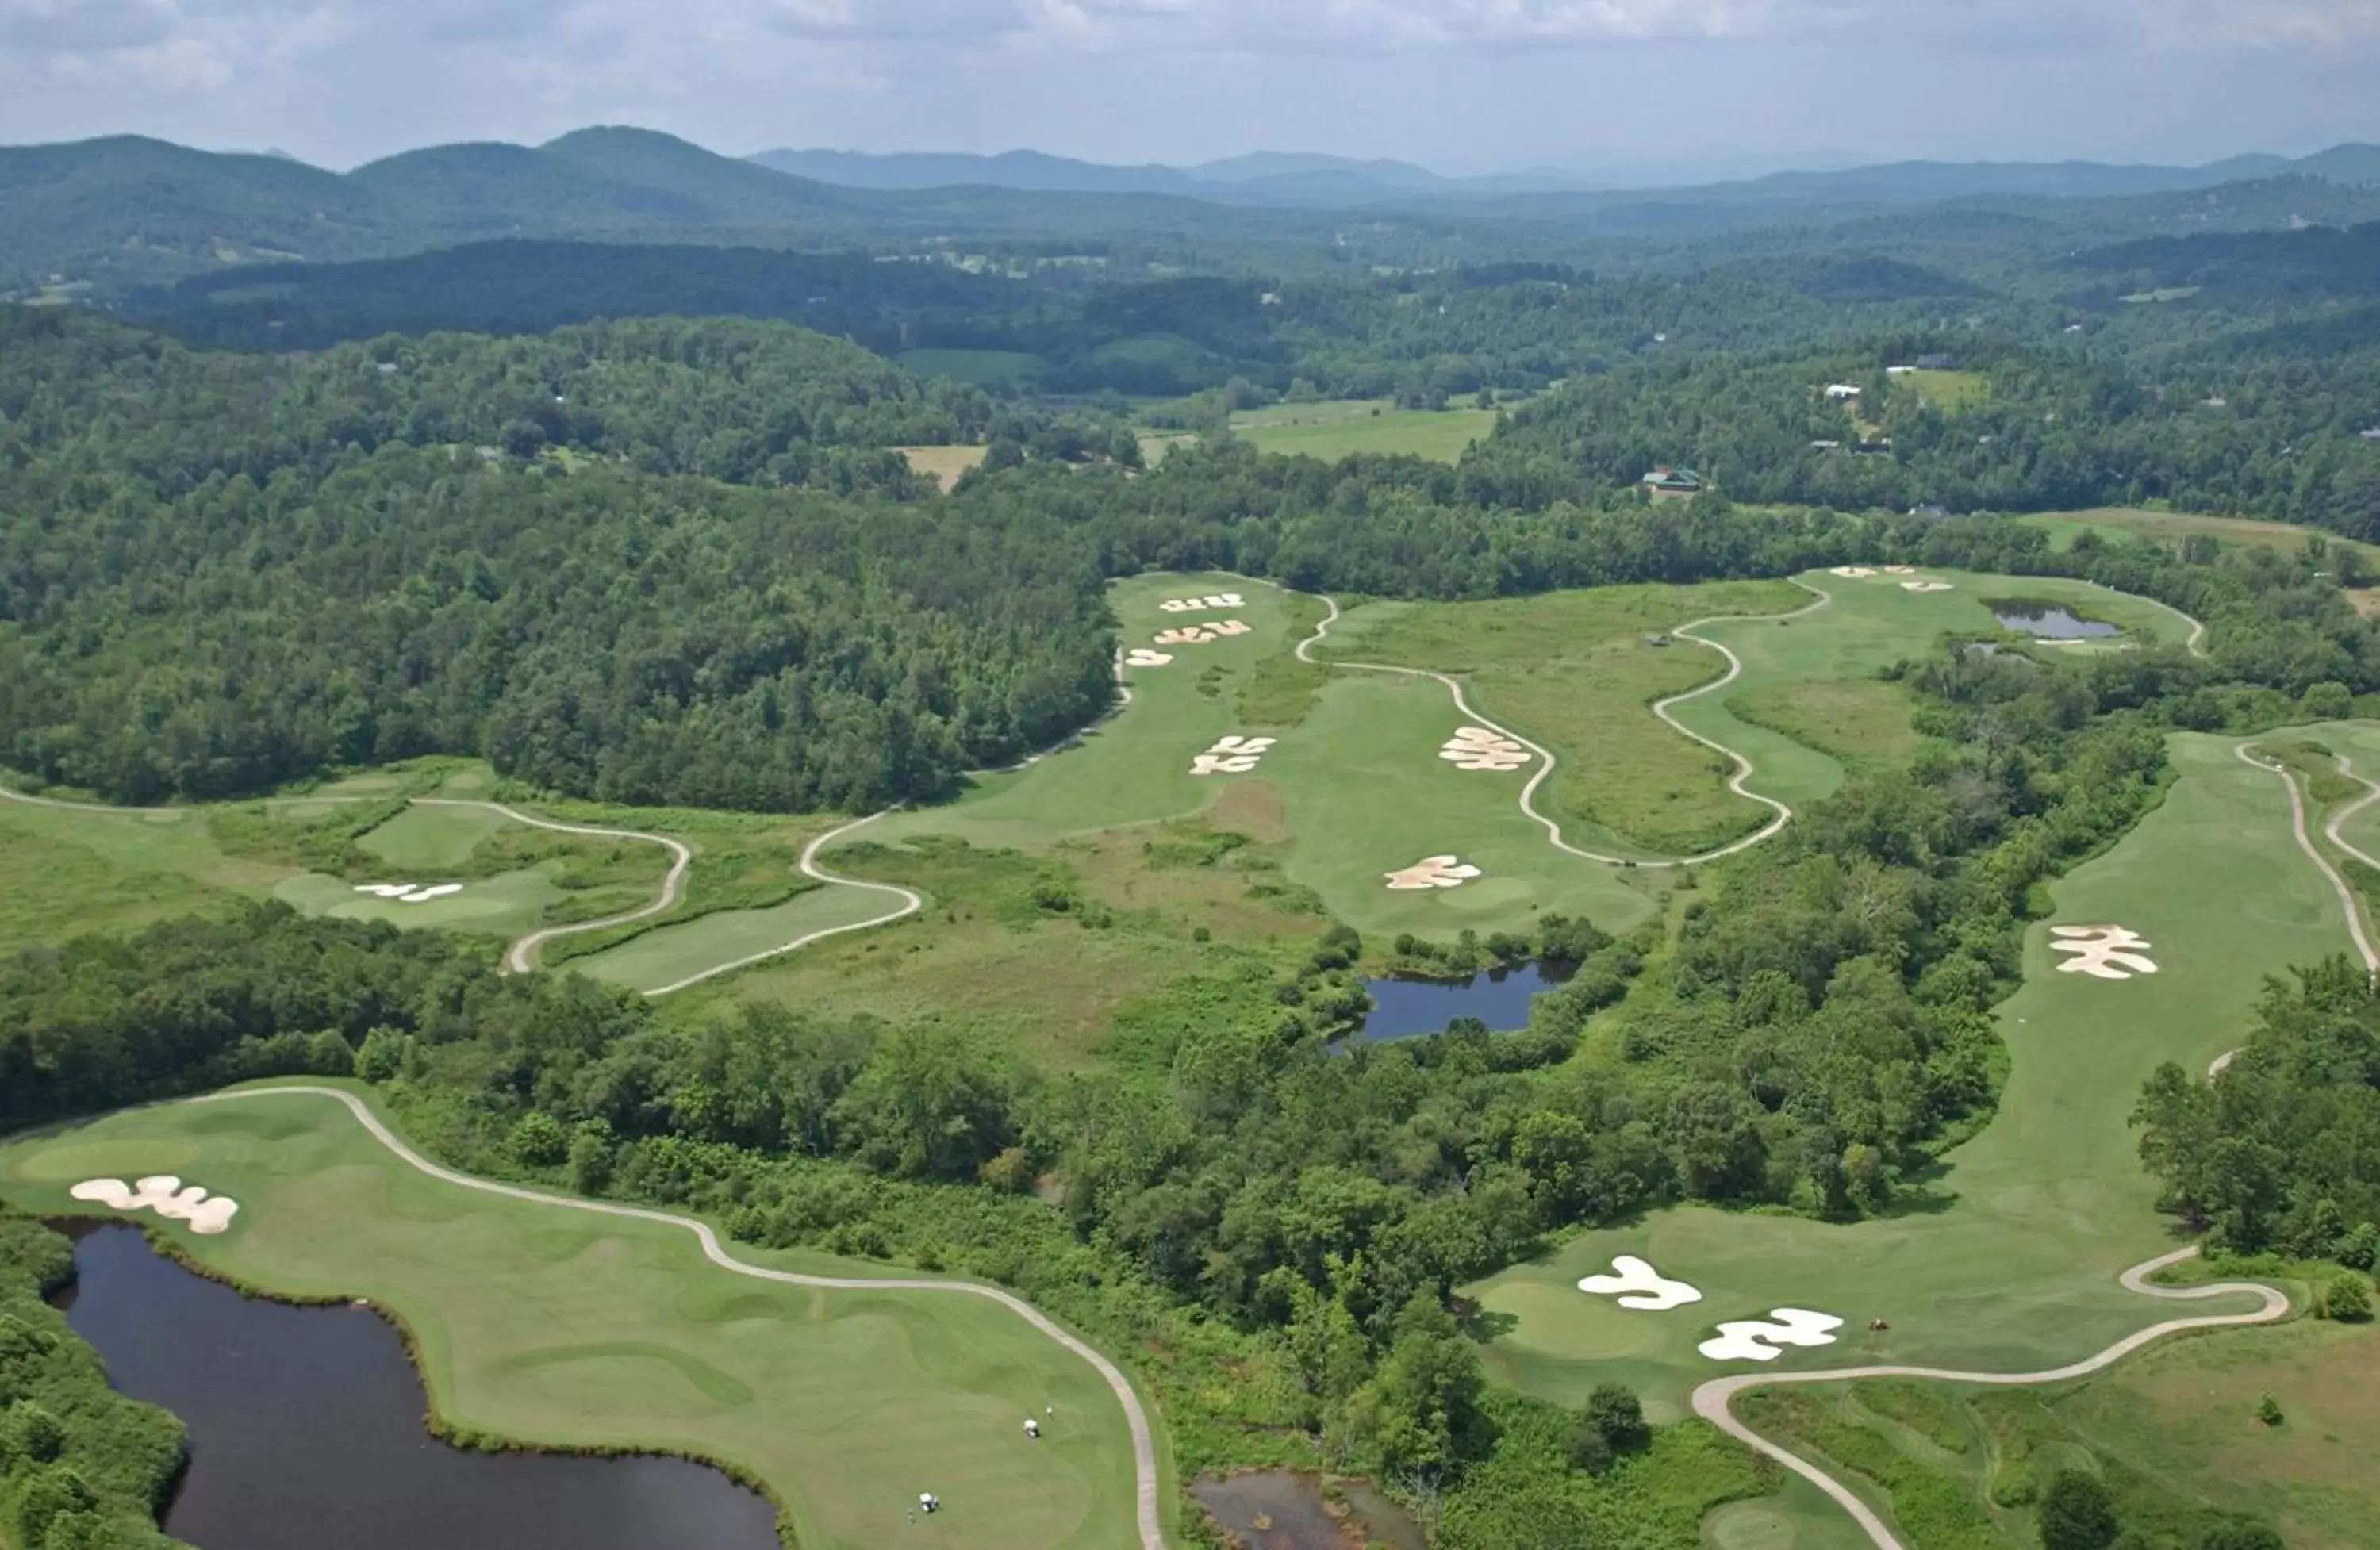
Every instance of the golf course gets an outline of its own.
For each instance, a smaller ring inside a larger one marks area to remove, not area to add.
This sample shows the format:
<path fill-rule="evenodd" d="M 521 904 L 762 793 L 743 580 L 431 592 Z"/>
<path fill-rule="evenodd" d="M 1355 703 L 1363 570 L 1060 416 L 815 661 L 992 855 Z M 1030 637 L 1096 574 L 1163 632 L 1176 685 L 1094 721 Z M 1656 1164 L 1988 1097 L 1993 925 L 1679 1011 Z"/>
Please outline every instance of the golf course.
<path fill-rule="evenodd" d="M 311 1086 L 241 1089 L 201 1101 L 134 1110 L 0 1147 L 0 1192 L 12 1205 L 55 1216 L 86 1210 L 68 1192 L 91 1179 L 175 1174 L 237 1204 L 227 1231 L 160 1228 L 203 1271 L 272 1295 L 307 1301 L 369 1299 L 407 1330 L 438 1417 L 450 1426 L 547 1447 L 682 1453 L 728 1465 L 767 1488 L 799 1545 L 860 1547 L 941 1543 L 1161 1549 L 1160 1455 L 1139 1402 L 1122 1373 L 1009 1294 L 956 1281 L 871 1276 L 869 1266 L 815 1254 L 722 1250 L 710 1228 L 680 1217 L 480 1183 L 430 1164 L 397 1141 L 354 1094 Z M 947 1508 L 940 1522 L 909 1512 L 920 1491 L 933 1491 Z M 1019 1418 L 1048 1413 L 1038 1442 L 1019 1431 Z"/>

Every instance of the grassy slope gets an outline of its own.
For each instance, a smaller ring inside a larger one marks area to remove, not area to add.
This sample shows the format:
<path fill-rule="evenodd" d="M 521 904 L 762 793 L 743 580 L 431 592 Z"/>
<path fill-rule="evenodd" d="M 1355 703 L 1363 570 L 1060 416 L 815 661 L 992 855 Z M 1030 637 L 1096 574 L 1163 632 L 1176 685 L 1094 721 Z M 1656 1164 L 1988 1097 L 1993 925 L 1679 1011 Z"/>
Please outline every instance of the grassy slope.
<path fill-rule="evenodd" d="M 233 1231 L 215 1240 L 168 1230 L 202 1265 L 273 1292 L 299 1297 L 369 1296 L 399 1316 L 415 1337 L 434 1407 L 453 1423 L 564 1447 L 628 1445 L 694 1452 L 747 1468 L 779 1493 L 808 1550 L 944 1544 L 955 1531 L 971 1545 L 1105 1549 L 1133 1541 L 1133 1457 L 1122 1413 L 1093 1370 L 994 1303 L 960 1294 L 827 1291 L 770 1285 L 711 1267 L 686 1231 L 500 1199 L 428 1179 L 387 1155 L 346 1113 L 322 1098 L 294 1097 L 221 1107 L 142 1109 L 0 1150 L 0 1190 L 43 1213 L 67 1210 L 66 1186 L 86 1177 L 174 1171 L 242 1203 Z M 813 1254 L 739 1250 L 759 1264 L 836 1275 L 883 1274 L 881 1268 Z M 927 1525 L 904 1519 L 921 1488 L 944 1496 L 950 1516 Z M 1019 1419 L 1054 1402 L 1058 1412 L 1038 1446 L 1022 1437 Z"/>
<path fill-rule="evenodd" d="M 1467 446 L 1493 431 L 1496 411 L 1455 407 L 1441 411 L 1401 410 L 1378 401 L 1330 401 L 1305 405 L 1281 404 L 1232 416 L 1233 432 L 1266 453 L 1312 456 L 1330 462 L 1354 454 L 1406 454 L 1453 463 Z"/>
<path fill-rule="evenodd" d="M 2130 537 L 2173 542 L 2191 537 L 2211 537 L 2222 542 L 2264 548 L 2292 555 L 2301 551 L 2308 536 L 2318 537 L 2329 543 L 2356 551 L 2369 560 L 2380 559 L 2380 549 L 2299 525 L 2249 518 L 2126 508 L 2104 508 L 2076 512 L 2041 514 L 2019 519 L 2050 531 L 2054 548 L 2066 549 L 2082 531 L 2095 531 L 2107 538 Z"/>
<path fill-rule="evenodd" d="M 156 920 L 219 910 L 237 898 L 266 896 L 293 871 L 287 866 L 228 855 L 208 836 L 203 812 L 177 811 L 152 816 L 86 815 L 0 801 L 0 848 L 16 886 L 0 893 L 0 951 L 41 941 L 59 941 L 91 930 L 135 927 Z"/>
<path fill-rule="evenodd" d="M 2125 1120 L 2143 1081 L 2165 1059 L 2197 1069 L 2237 1042 L 2265 975 L 2346 947 L 2330 889 L 2289 840 L 2286 797 L 2275 779 L 2237 762 L 2228 740 L 2188 733 L 2174 741 L 2179 781 L 2163 805 L 2118 847 L 2052 886 L 2053 922 L 2119 922 L 2145 935 L 2163 973 L 2118 983 L 2052 972 L 2046 921 L 2028 934 L 2025 986 L 1998 1010 L 2013 1065 L 1998 1116 L 1979 1137 L 1951 1153 L 1932 1199 L 1888 1219 L 1842 1226 L 1694 1207 L 1660 1212 L 1639 1225 L 1585 1233 L 1543 1263 L 1516 1267 L 1475 1289 L 1489 1312 L 1516 1321 L 1488 1351 L 1499 1376 L 1554 1399 L 1575 1402 L 1599 1377 L 1623 1376 L 1673 1414 L 1693 1385 L 1723 1370 L 1694 1350 L 1716 1322 L 1789 1304 L 1836 1313 L 1854 1330 L 1832 1347 L 1785 1354 L 1779 1366 L 1811 1368 L 1876 1360 L 2018 1371 L 2075 1359 L 2166 1314 L 2116 1287 L 2117 1271 L 2170 1244 Z M 1629 1313 L 1574 1290 L 1577 1277 L 1605 1269 L 1615 1253 L 1635 1253 L 1704 1290 L 1705 1302 L 1673 1314 Z M 1857 1332 L 1879 1315 L 1893 1326 L 1883 1336 Z"/>

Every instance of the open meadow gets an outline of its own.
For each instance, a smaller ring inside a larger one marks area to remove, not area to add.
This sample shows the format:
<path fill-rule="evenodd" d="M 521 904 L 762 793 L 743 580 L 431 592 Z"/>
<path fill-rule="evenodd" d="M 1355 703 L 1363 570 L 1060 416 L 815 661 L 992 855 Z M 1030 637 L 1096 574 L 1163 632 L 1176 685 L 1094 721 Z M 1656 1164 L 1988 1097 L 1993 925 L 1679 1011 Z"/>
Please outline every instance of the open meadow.
<path fill-rule="evenodd" d="M 383 1145 L 339 1102 L 316 1093 L 282 1093 L 133 1110 L 0 1146 L 0 1195 L 47 1216 L 89 1212 L 67 1191 L 86 1179 L 174 1174 L 238 1204 L 229 1229 L 212 1237 L 150 1219 L 149 1226 L 205 1271 L 268 1293 L 300 1300 L 370 1299 L 407 1330 L 437 1417 L 451 1425 L 545 1447 L 679 1452 L 731 1465 L 767 1486 L 805 1550 L 862 1550 L 935 1544 L 1104 1550 L 1135 1543 L 1135 1454 L 1121 1406 L 1098 1370 L 996 1301 L 960 1290 L 834 1289 L 755 1279 L 711 1264 L 684 1227 L 480 1192 L 421 1173 Z M 737 1245 L 736 1257 L 772 1270 L 849 1278 L 882 1272 L 864 1264 Z M 908 1513 L 921 1489 L 941 1496 L 946 1511 L 930 1520 Z M 1054 1405 L 1036 1443 L 1019 1428 Z"/>

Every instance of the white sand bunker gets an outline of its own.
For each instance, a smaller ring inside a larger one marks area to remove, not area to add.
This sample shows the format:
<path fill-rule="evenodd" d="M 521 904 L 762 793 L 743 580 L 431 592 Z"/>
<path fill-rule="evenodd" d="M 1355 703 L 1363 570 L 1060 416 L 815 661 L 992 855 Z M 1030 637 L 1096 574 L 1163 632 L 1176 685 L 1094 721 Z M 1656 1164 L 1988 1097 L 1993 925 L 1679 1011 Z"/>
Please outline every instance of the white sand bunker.
<path fill-rule="evenodd" d="M 1263 756 L 1276 742 L 1275 738 L 1232 735 L 1220 738 L 1207 751 L 1195 757 L 1189 773 L 1194 776 L 1206 776 L 1220 773 L 1243 773 L 1255 770 Z"/>
<path fill-rule="evenodd" d="M 1481 867 L 1462 862 L 1453 854 L 1426 857 L 1410 867 L 1384 874 L 1390 890 L 1424 890 L 1433 889 L 1452 889 L 1482 875 Z"/>
<path fill-rule="evenodd" d="M 1951 584 L 1929 580 L 1901 582 L 1902 589 L 1914 593 L 1937 593 L 1953 589 Z"/>
<path fill-rule="evenodd" d="M 1877 574 L 1872 567 L 1850 565 L 1831 567 L 1829 574 L 1841 578 L 1852 579 L 1868 578 Z"/>
<path fill-rule="evenodd" d="M 460 883 L 424 885 L 407 883 L 366 883 L 355 885 L 354 890 L 403 903 L 419 903 L 461 891 L 464 886 Z"/>
<path fill-rule="evenodd" d="M 2052 926 L 2051 951 L 2077 955 L 2057 966 L 2060 972 L 2086 974 L 2102 979 L 2121 980 L 2159 972 L 2158 965 L 2142 951 L 2154 946 L 2139 935 L 2116 924 Z"/>
<path fill-rule="evenodd" d="M 1717 1336 L 1701 1342 L 1697 1349 L 1705 1356 L 1715 1361 L 1773 1361 L 1786 1346 L 1815 1348 L 1835 1343 L 1833 1332 L 1844 1322 L 1840 1318 L 1822 1313 L 1788 1307 L 1772 1309 L 1767 1321 L 1733 1321 L 1718 1324 Z"/>
<path fill-rule="evenodd" d="M 1903 575 L 1914 574 L 1916 567 L 1906 565 L 1886 565 L 1880 568 L 1885 575 Z"/>
<path fill-rule="evenodd" d="M 1152 637 L 1155 644 L 1161 645 L 1200 644 L 1249 633 L 1253 627 L 1242 621 L 1233 618 L 1199 625 L 1177 627 L 1160 632 Z"/>
<path fill-rule="evenodd" d="M 1235 608 L 1245 606 L 1242 595 L 1235 592 L 1228 592 L 1198 598 L 1176 599 L 1163 600 L 1158 605 L 1161 611 L 1172 612 L 1196 612 L 1207 609 Z"/>
<path fill-rule="evenodd" d="M 1611 1261 L 1615 1274 L 1585 1277 L 1577 1282 L 1578 1290 L 1593 1295 L 1613 1295 L 1621 1308 L 1643 1311 L 1665 1311 L 1700 1301 L 1703 1294 L 1692 1285 L 1660 1276 L 1648 1262 L 1633 1255 L 1618 1255 Z"/>
<path fill-rule="evenodd" d="M 1467 725 L 1457 730 L 1439 750 L 1439 757 L 1453 762 L 1460 770 L 1508 771 L 1519 769 L 1528 762 L 1530 756 L 1519 742 L 1488 729 Z"/>
<path fill-rule="evenodd" d="M 76 1184 L 68 1192 L 75 1200 L 103 1205 L 114 1210 L 134 1212 L 149 1208 L 166 1219 L 185 1222 L 200 1235 L 219 1235 L 226 1230 L 239 1207 L 230 1197 L 214 1195 L 196 1185 L 185 1187 L 177 1176 L 164 1175 L 141 1178 L 135 1188 L 117 1179 L 97 1179 Z"/>
<path fill-rule="evenodd" d="M 1130 650 L 1123 659 L 1123 666 L 1141 668 L 1152 668 L 1170 664 L 1174 660 L 1172 655 L 1148 648 L 1142 648 Z"/>

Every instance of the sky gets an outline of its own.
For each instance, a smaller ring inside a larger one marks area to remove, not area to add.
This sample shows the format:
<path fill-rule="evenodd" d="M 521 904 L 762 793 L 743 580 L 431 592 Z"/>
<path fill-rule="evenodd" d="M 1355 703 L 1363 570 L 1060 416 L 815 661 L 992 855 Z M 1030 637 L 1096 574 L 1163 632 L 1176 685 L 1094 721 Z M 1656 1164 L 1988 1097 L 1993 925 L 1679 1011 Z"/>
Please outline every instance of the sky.
<path fill-rule="evenodd" d="M 276 149 L 339 169 L 412 146 L 472 139 L 535 142 L 590 123 L 635 123 L 736 154 L 779 146 L 993 151 L 1025 146 L 1100 161 L 1190 163 L 1263 148 L 1404 158 L 1454 173 L 1554 165 L 1630 180 L 1914 158 L 2202 161 L 2252 149 L 2298 154 L 2347 139 L 2380 139 L 2380 0 L 0 0 L 0 144 L 138 132 L 213 149 Z"/>

